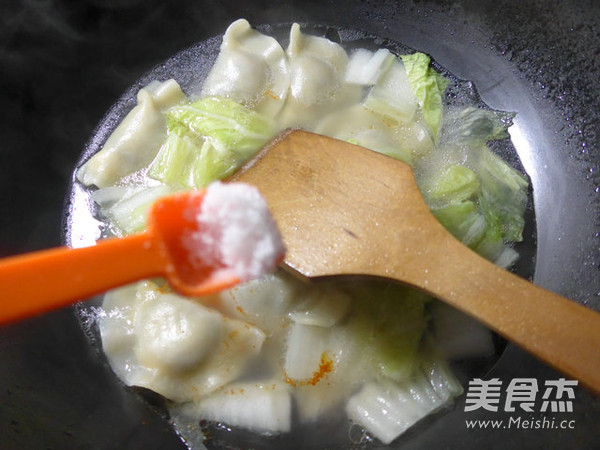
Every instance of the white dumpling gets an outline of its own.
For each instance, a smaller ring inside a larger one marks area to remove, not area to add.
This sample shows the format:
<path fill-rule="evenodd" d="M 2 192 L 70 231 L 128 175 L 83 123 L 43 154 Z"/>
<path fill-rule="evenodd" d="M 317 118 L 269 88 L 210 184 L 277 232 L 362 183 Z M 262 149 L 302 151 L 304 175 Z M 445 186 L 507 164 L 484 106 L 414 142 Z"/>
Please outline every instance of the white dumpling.
<path fill-rule="evenodd" d="M 133 317 L 135 309 L 139 302 L 138 284 L 133 284 L 107 292 L 104 298 L 102 309 L 98 319 L 98 325 L 102 341 L 102 347 L 113 369 L 120 378 L 124 380 L 127 375 L 127 370 L 134 362 L 135 357 L 131 349 L 135 346 L 136 338 L 133 329 Z"/>
<path fill-rule="evenodd" d="M 225 328 L 224 322 L 219 314 L 173 294 L 166 294 L 154 301 L 147 301 L 140 305 L 134 316 L 134 331 L 138 337 L 134 350 L 136 356 L 140 364 L 154 368 L 161 369 L 168 373 L 179 374 L 198 366 L 219 343 Z"/>
<path fill-rule="evenodd" d="M 313 36 L 302 33 L 299 26 L 296 22 L 291 28 L 289 45 L 286 51 L 289 59 L 291 72 L 290 91 L 291 97 L 304 105 L 308 106 L 331 97 L 340 87 L 340 81 L 345 73 L 348 62 L 348 57 L 345 50 L 338 44 L 324 37 Z"/>
<path fill-rule="evenodd" d="M 291 26 L 289 46 L 286 51 L 290 67 L 290 87 L 287 101 L 280 118 L 283 128 L 291 126 L 311 129 L 324 114 L 360 101 L 362 94 L 362 89 L 359 85 L 345 83 L 345 75 L 348 63 L 348 57 L 346 51 L 338 44 L 323 37 L 313 36 L 302 33 L 299 25 L 295 23 Z"/>
<path fill-rule="evenodd" d="M 181 102 L 185 97 L 177 82 L 173 79 L 163 82 L 154 81 L 139 91 L 137 95 L 137 104 L 128 114 L 108 138 L 102 149 L 83 165 L 77 172 L 77 179 L 86 186 L 94 185 L 101 188 L 113 185 L 123 177 L 132 173 L 148 165 L 153 160 L 166 137 L 166 122 L 162 110 Z"/>
<path fill-rule="evenodd" d="M 253 29 L 245 19 L 239 19 L 229 26 L 224 36 L 219 55 L 204 84 L 201 95 L 226 97 L 238 102 L 263 114 L 273 117 L 280 111 L 285 101 L 289 85 L 289 71 L 287 59 L 284 50 L 276 40 Z"/>
<path fill-rule="evenodd" d="M 248 363 L 260 353 L 266 336 L 263 331 L 242 321 L 231 319 L 190 299 L 173 294 L 164 294 L 152 283 L 146 282 L 109 292 L 105 298 L 99 324 L 104 350 L 114 371 L 126 385 L 148 388 L 174 401 L 190 401 L 207 395 L 235 380 L 243 374 Z"/>

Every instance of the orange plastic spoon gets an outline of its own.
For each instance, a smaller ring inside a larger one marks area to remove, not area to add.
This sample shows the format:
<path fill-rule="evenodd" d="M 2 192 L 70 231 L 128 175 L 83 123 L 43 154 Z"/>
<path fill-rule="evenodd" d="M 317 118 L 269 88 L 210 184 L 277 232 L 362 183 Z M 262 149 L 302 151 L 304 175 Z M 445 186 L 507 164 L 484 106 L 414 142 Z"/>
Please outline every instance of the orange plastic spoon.
<path fill-rule="evenodd" d="M 218 267 L 203 265 L 196 260 L 193 264 L 190 260 L 190 253 L 183 243 L 182 237 L 197 230 L 198 225 L 190 211 L 199 211 L 206 191 L 195 191 L 162 198 L 154 204 L 149 215 L 147 232 L 126 237 L 101 240 L 95 246 L 76 249 L 61 247 L 0 260 L 0 325 L 58 308 L 89 297 L 115 287 L 146 278 L 165 276 L 172 286 L 180 293 L 191 296 L 207 295 L 232 286 L 240 282 L 239 278 L 221 270 L 224 266 Z"/>

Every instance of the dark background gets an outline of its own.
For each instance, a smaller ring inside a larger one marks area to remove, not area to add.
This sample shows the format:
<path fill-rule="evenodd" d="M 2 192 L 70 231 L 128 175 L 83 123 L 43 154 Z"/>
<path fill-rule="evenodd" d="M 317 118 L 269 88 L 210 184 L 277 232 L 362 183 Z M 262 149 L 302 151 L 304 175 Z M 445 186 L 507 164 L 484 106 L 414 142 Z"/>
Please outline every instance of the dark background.
<path fill-rule="evenodd" d="M 545 221 L 540 221 L 536 282 L 597 309 L 600 292 L 599 154 L 600 108 L 600 8 L 598 2 L 530 1 L 331 1 L 247 2 L 224 1 L 93 0 L 71 1 L 9 0 L 0 7 L 0 257 L 62 244 L 63 213 L 74 167 L 90 136 L 111 105 L 143 74 L 177 52 L 203 39 L 221 34 L 230 22 L 242 16 L 254 24 L 305 21 L 365 30 L 431 52 L 448 50 L 446 58 L 460 77 L 469 75 L 473 66 L 483 81 L 479 89 L 502 104 L 502 82 L 485 86 L 485 80 L 494 78 L 494 66 L 511 76 L 507 87 L 516 86 L 527 101 L 523 106 L 524 116 L 536 110 L 534 133 L 543 131 L 548 153 L 533 158 L 538 205 Z M 0 329 L 0 448 L 178 448 L 179 440 L 156 411 L 122 388 L 88 344 L 71 309 L 67 309 Z M 403 439 L 403 448 L 598 448 L 600 413 L 597 401 L 579 388 L 575 405 L 577 429 L 563 432 L 466 431 L 459 415 L 444 417 L 421 434 Z M 542 380 L 559 376 L 511 346 L 496 374 L 507 380 L 515 376 L 535 376 Z M 473 65 L 460 74 L 462 59 Z M 548 157 L 548 174 L 539 168 Z M 20 301 L 1 297 L 0 301 Z"/>

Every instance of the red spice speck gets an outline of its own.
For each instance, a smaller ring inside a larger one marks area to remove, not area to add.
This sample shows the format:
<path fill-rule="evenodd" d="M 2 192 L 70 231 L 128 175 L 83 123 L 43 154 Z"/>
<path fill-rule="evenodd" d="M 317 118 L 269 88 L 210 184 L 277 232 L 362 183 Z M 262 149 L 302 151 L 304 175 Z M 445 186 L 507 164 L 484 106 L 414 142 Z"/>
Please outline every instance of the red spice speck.
<path fill-rule="evenodd" d="M 267 90 L 264 95 L 271 98 L 272 99 L 276 100 L 280 100 L 280 97 L 272 91 L 271 90 Z"/>
<path fill-rule="evenodd" d="M 237 330 L 233 330 L 228 334 L 228 338 L 232 340 L 236 338 L 236 337 L 239 333 L 239 331 Z"/>
<path fill-rule="evenodd" d="M 312 377 L 308 379 L 298 380 L 291 378 L 284 372 L 285 378 L 285 382 L 290 385 L 294 387 L 312 385 L 310 386 L 314 386 L 318 383 L 323 379 L 327 377 L 328 374 L 332 372 L 334 367 L 332 359 L 324 352 L 321 356 L 320 364 L 318 369 L 313 373 Z"/>
<path fill-rule="evenodd" d="M 156 289 L 157 292 L 162 294 L 166 294 L 174 292 L 173 291 L 170 285 L 166 283 L 161 286 L 157 286 Z"/>

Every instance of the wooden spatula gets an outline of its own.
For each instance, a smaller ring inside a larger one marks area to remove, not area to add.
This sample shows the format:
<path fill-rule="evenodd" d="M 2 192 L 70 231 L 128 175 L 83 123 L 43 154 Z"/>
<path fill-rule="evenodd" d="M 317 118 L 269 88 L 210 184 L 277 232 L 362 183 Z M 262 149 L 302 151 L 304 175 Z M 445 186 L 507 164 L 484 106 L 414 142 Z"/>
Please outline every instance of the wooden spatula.
<path fill-rule="evenodd" d="M 286 264 L 307 277 L 342 275 L 367 275 L 395 280 L 421 289 L 469 314 L 514 343 L 596 392 L 600 392 L 600 314 L 537 286 L 483 259 L 449 234 L 430 212 L 421 195 L 410 166 L 394 159 L 345 142 L 302 131 L 289 131 L 268 146 L 235 175 L 234 179 L 258 186 L 277 222 L 287 249 Z"/>

